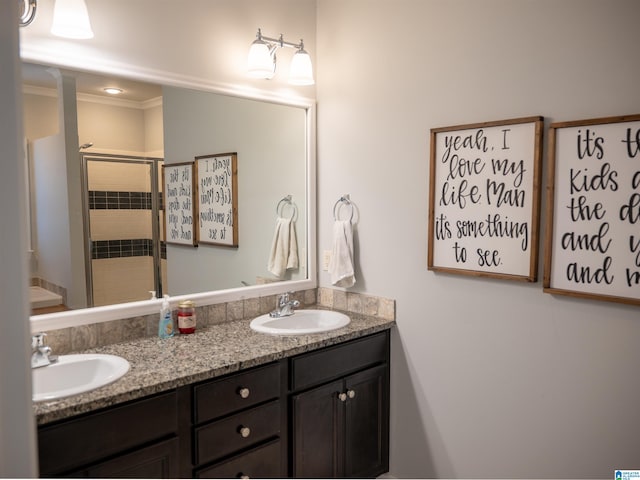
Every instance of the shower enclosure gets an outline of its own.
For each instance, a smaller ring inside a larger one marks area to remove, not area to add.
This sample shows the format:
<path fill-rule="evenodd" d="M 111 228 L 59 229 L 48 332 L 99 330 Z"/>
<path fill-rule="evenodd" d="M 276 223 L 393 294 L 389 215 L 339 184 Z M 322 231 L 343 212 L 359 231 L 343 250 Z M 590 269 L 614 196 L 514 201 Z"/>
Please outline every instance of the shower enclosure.
<path fill-rule="evenodd" d="M 101 154 L 81 153 L 83 185 L 83 212 L 85 243 L 85 264 L 87 284 L 87 306 L 100 306 L 149 299 L 151 290 L 161 297 L 166 280 L 166 249 L 161 233 L 165 229 L 160 227 L 163 216 L 160 171 L 163 159 Z"/>

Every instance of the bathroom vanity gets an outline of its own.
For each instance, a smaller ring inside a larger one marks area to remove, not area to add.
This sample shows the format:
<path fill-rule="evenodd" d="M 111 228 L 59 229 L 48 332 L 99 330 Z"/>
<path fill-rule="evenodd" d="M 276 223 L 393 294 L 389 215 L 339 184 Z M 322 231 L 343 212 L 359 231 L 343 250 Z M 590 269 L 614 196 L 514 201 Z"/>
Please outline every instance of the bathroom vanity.
<path fill-rule="evenodd" d="M 278 337 L 251 332 L 246 321 L 218 325 L 197 333 L 164 341 L 147 339 L 92 350 L 124 356 L 132 365 L 131 371 L 116 383 L 89 393 L 47 404 L 35 404 L 39 427 L 38 441 L 41 476 L 134 477 L 154 478 L 341 477 L 374 477 L 388 471 L 389 387 L 389 338 L 393 321 L 351 314 L 352 323 L 346 328 L 317 335 Z"/>

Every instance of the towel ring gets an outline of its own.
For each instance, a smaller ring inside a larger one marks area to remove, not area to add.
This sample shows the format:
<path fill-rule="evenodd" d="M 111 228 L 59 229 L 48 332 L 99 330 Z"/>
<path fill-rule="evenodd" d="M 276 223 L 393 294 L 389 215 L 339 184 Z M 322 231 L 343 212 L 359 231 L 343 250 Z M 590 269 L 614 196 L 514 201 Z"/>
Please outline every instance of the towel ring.
<path fill-rule="evenodd" d="M 296 217 L 297 213 L 297 209 L 296 205 L 292 201 L 292 195 L 287 195 L 279 201 L 276 208 L 276 212 L 277 216 L 283 216 L 285 206 L 287 204 L 291 207 L 293 211 L 290 220 L 292 220 Z"/>
<path fill-rule="evenodd" d="M 351 214 L 349 220 L 350 223 L 352 223 L 354 212 L 354 208 L 353 204 L 350 200 L 348 194 L 345 194 L 338 199 L 334 205 L 333 210 L 333 216 L 335 221 L 339 220 L 338 215 L 341 207 L 344 205 L 350 206 L 351 210 Z"/>

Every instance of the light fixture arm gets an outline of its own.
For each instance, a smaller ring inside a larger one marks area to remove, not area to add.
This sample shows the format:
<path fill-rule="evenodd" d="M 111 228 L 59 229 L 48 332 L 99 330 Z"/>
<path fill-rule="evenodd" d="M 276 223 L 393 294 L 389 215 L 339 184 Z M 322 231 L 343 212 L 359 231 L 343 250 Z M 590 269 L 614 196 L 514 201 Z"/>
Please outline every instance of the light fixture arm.
<path fill-rule="evenodd" d="M 261 40 L 269 45 L 270 53 L 274 53 L 277 48 L 290 47 L 299 50 L 304 48 L 303 40 L 301 39 L 299 43 L 294 43 L 285 41 L 282 33 L 278 38 L 270 37 L 262 35 L 260 27 L 255 37 L 257 40 Z"/>

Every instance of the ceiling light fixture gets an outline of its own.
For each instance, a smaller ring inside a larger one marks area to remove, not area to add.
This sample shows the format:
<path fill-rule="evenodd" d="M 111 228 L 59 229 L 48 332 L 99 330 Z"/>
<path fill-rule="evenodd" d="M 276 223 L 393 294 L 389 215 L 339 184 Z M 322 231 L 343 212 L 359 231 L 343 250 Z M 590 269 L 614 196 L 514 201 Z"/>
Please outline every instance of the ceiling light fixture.
<path fill-rule="evenodd" d="M 88 39 L 94 36 L 91 26 L 86 4 L 84 0 L 55 0 L 51 33 L 57 36 L 75 39 Z"/>
<path fill-rule="evenodd" d="M 284 41 L 282 33 L 278 38 L 274 38 L 263 36 L 259 28 L 255 40 L 251 45 L 248 57 L 248 75 L 254 78 L 272 79 L 275 74 L 276 66 L 276 49 L 284 47 L 289 47 L 297 49 L 290 64 L 289 84 L 297 85 L 314 85 L 312 65 L 310 56 L 304 49 L 304 44 L 302 38 L 298 44 Z"/>
<path fill-rule="evenodd" d="M 105 87 L 107 88 L 103 88 L 103 91 L 109 94 L 113 95 L 117 95 L 123 93 L 123 90 L 119 88 L 115 87 Z"/>

